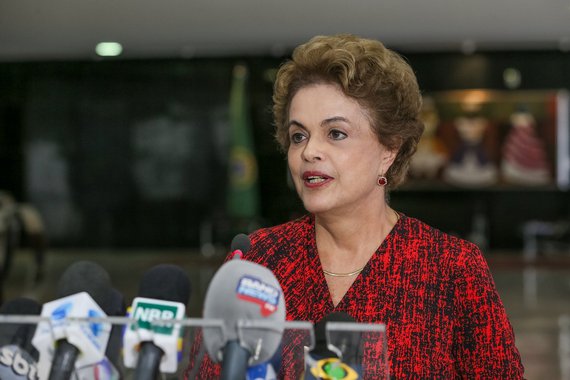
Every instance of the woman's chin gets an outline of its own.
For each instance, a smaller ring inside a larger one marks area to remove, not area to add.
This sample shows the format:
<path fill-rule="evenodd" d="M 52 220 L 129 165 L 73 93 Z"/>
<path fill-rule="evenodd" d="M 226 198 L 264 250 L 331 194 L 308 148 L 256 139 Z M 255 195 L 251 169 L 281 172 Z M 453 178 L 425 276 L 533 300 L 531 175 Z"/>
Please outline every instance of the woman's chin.
<path fill-rule="evenodd" d="M 304 207 L 309 213 L 314 214 L 318 214 L 326 212 L 330 210 L 331 209 L 330 204 L 326 204 L 311 202 L 304 202 Z"/>

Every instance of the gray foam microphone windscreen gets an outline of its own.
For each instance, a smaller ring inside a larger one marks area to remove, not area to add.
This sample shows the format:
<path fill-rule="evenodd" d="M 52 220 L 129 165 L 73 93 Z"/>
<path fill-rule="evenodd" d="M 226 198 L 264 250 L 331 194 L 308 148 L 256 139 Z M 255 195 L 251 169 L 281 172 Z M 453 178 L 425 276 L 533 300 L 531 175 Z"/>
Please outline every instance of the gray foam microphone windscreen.
<path fill-rule="evenodd" d="M 239 340 L 240 345 L 250 352 L 249 365 L 259 364 L 270 359 L 279 347 L 283 331 L 283 323 L 285 319 L 285 304 L 282 290 L 277 279 L 269 269 L 258 264 L 244 260 L 234 259 L 223 264 L 213 277 L 206 294 L 204 304 L 204 319 L 223 319 L 225 328 L 222 334 L 212 328 L 204 328 L 203 335 L 205 345 L 211 359 L 218 362 L 223 360 L 223 349 L 229 341 Z M 238 324 L 239 320 L 262 321 L 271 321 L 274 328 L 270 329 L 257 328 L 242 330 L 239 339 L 238 332 Z"/>

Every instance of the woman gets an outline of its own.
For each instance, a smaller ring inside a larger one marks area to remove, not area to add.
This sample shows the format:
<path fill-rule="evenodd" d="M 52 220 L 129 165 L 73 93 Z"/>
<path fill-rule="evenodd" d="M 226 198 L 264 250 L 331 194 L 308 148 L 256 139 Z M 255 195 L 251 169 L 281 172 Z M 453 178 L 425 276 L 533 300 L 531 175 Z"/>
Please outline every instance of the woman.
<path fill-rule="evenodd" d="M 387 202 L 387 192 L 402 183 L 423 129 L 420 119 L 421 97 L 413 71 L 404 60 L 377 41 L 349 35 L 318 36 L 295 49 L 291 59 L 279 69 L 274 89 L 274 112 L 277 140 L 286 153 L 293 182 L 308 214 L 289 223 L 256 231 L 251 236 L 252 247 L 245 258 L 266 266 L 274 272 L 284 291 L 288 319 L 317 322 L 332 312 L 346 312 L 358 322 L 379 322 L 387 324 L 390 375 L 392 379 L 454 379 L 458 378 L 513 379 L 522 378 L 523 368 L 514 341 L 513 332 L 483 256 L 475 245 L 446 234 L 392 209 Z M 365 378 L 374 378 L 374 358 L 364 358 L 370 362 Z M 286 369 L 281 375 L 290 379 Z"/>

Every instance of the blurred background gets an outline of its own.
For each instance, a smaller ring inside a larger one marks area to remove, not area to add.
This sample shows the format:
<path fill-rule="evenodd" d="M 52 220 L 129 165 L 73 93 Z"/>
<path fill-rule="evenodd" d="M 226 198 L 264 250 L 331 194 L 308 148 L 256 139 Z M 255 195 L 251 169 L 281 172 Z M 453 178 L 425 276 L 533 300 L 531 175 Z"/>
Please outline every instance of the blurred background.
<path fill-rule="evenodd" d="M 425 99 L 424 120 L 427 127 L 406 185 L 390 194 L 393 208 L 477 244 L 483 249 L 512 322 L 528 379 L 570 379 L 570 170 L 568 89 L 570 85 L 570 2 L 556 0 L 463 2 L 439 0 L 429 2 L 312 0 L 307 2 L 170 0 L 149 1 L 0 0 L 0 269 L 3 300 L 25 295 L 44 302 L 54 299 L 53 288 L 62 272 L 75 260 L 90 260 L 101 263 L 130 304 L 143 271 L 159 263 L 175 263 L 187 269 L 194 284 L 189 314 L 200 317 L 204 293 L 236 233 L 283 222 L 304 213 L 289 181 L 284 154 L 279 152 L 272 136 L 271 94 L 275 71 L 296 45 L 318 34 L 351 33 L 380 40 L 407 59 L 415 71 Z"/>

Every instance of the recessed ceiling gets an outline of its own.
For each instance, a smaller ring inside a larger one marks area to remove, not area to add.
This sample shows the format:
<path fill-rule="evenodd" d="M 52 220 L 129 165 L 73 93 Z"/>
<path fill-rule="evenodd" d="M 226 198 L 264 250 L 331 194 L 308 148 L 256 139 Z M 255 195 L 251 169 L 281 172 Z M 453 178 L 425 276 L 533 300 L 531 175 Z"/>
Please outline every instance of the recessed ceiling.
<path fill-rule="evenodd" d="M 282 54 L 316 34 L 351 33 L 380 39 L 390 47 L 403 51 L 458 51 L 462 48 L 490 50 L 507 49 L 557 49 L 570 50 L 570 2 L 566 0 L 479 0 L 475 1 L 453 0 L 412 1 L 408 0 L 298 0 L 288 1 L 266 0 L 0 0 L 0 61 L 59 60 L 92 59 L 96 44 L 103 41 L 115 41 L 123 44 L 123 58 L 168 58 L 187 57 Z"/>

